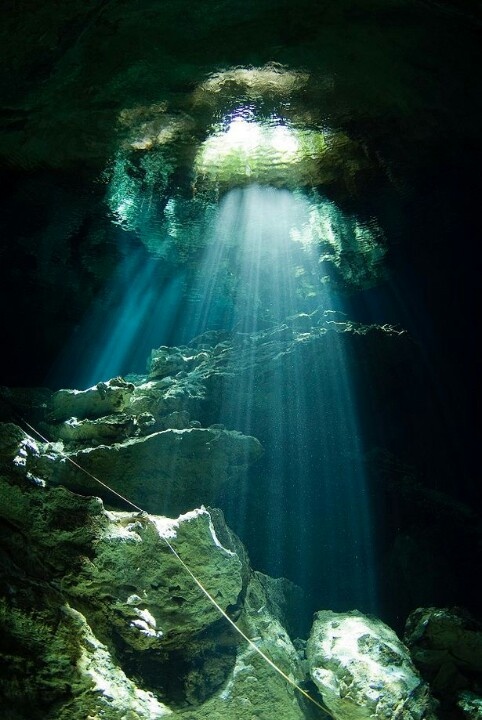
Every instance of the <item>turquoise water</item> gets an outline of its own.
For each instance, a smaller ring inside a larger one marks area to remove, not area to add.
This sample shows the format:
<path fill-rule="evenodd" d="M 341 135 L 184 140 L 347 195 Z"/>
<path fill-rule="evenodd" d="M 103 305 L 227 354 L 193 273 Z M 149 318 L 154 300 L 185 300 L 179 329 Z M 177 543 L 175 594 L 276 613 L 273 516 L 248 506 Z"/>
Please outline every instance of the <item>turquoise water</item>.
<path fill-rule="evenodd" d="M 320 606 L 343 610 L 355 607 L 373 613 L 378 607 L 375 531 L 370 488 L 366 477 L 362 425 L 368 419 L 360 417 L 354 360 L 336 327 L 347 320 L 343 295 L 329 278 L 345 244 L 359 251 L 361 268 L 369 239 L 368 255 L 377 244 L 366 228 L 364 237 L 354 217 L 344 215 L 335 204 L 320 196 L 254 184 L 230 190 L 204 218 L 204 246 L 197 256 L 194 272 L 183 271 L 159 284 L 160 260 L 141 253 L 127 255 L 117 269 L 96 310 L 88 316 L 62 361 L 69 367 L 76 355 L 77 385 L 85 387 L 131 371 L 143 372 L 150 348 L 167 341 L 187 341 L 212 329 L 227 329 L 246 341 L 239 343 L 227 364 L 226 372 L 243 378 L 239 386 L 225 386 L 216 409 L 203 411 L 210 421 L 256 436 L 266 450 L 262 461 L 244 471 L 219 500 L 229 524 L 248 546 L 254 566 L 274 576 L 286 576 L 308 591 L 304 616 Z M 327 319 L 329 332 L 314 347 L 304 344 L 314 326 Z M 290 323 L 295 332 L 290 343 Z M 319 242 L 324 242 L 324 261 Z"/>

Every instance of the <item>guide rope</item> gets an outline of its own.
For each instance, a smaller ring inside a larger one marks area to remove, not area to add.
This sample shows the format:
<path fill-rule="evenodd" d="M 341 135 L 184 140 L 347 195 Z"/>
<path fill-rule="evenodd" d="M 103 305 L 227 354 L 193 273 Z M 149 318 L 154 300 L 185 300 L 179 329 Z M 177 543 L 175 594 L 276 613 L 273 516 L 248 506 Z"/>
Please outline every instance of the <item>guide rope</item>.
<path fill-rule="evenodd" d="M 207 589 L 204 586 L 180 556 L 167 538 L 159 535 L 170 551 L 193 581 L 207 598 L 210 602 L 234 629 L 265 662 L 306 699 L 323 712 L 333 718 L 335 717 L 326 707 L 314 698 L 286 673 L 259 648 L 254 641 L 247 636 L 242 629 L 238 627 Z M 57 451 L 60 455 L 78 469 L 103 487 L 139 512 L 148 515 L 146 511 L 118 492 L 80 465 L 65 453 L 61 451 Z M 44 435 L 26 420 L 15 412 L 24 425 L 37 435 L 41 440 L 48 444 L 53 444 Z"/>

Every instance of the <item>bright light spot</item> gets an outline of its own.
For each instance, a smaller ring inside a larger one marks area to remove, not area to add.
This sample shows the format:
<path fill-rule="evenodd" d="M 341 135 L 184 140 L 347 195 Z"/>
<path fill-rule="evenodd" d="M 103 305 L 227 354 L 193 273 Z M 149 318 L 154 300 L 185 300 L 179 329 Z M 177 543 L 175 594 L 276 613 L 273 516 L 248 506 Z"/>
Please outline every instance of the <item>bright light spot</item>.
<path fill-rule="evenodd" d="M 295 159 L 300 150 L 300 144 L 294 132 L 289 130 L 286 126 L 278 126 L 273 129 L 271 143 L 274 149 L 282 153 L 287 157 L 289 156 Z"/>
<path fill-rule="evenodd" d="M 291 126 L 278 117 L 256 120 L 248 108 L 240 108 L 230 119 L 216 126 L 212 135 L 205 140 L 198 152 L 195 163 L 196 170 L 199 176 L 212 180 L 230 183 L 242 183 L 247 180 L 278 185 L 289 184 L 290 179 L 295 184 L 302 184 L 313 176 L 313 163 L 317 161 L 326 148 L 323 133 L 309 130 L 301 130 Z"/>
<path fill-rule="evenodd" d="M 132 198 L 124 198 L 117 206 L 114 211 L 120 220 L 124 221 L 127 217 L 130 209 L 134 206 L 134 202 Z"/>
<path fill-rule="evenodd" d="M 254 122 L 249 122 L 241 118 L 234 118 L 230 124 L 223 140 L 227 152 L 234 148 L 238 148 L 248 152 L 260 144 L 262 134 L 260 126 Z"/>

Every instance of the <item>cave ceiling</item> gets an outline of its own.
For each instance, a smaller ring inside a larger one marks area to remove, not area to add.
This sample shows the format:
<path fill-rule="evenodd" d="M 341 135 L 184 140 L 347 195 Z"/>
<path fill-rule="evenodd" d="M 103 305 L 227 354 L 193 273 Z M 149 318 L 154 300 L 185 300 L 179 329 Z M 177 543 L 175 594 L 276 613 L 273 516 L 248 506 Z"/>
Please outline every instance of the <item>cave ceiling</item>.
<path fill-rule="evenodd" d="M 119 164 L 146 174 L 165 171 L 164 182 L 154 186 L 163 211 L 171 199 L 189 203 L 197 190 L 202 201 L 212 202 L 211 191 L 195 173 L 201 148 L 217 124 L 241 107 L 265 119 L 279 116 L 290 131 L 322 133 L 329 149 L 309 172 L 310 182 L 346 212 L 373 217 L 383 232 L 388 269 L 395 274 L 400 263 L 411 268 L 421 283 L 415 294 L 426 297 L 438 330 L 457 321 L 472 279 L 454 234 L 463 215 L 462 233 L 468 243 L 477 223 L 468 211 L 478 192 L 474 177 L 480 158 L 480 6 L 468 0 L 456 2 L 349 0 L 333 2 L 255 0 L 194 3 L 181 0 L 136 4 L 120 0 L 71 2 L 5 2 L 1 11 L 0 167 L 3 184 L 2 285 L 7 311 L 4 330 L 9 352 L 4 360 L 3 383 L 39 382 L 61 347 L 101 290 L 120 256 L 118 237 L 120 221 L 112 202 L 112 181 Z M 124 223 L 125 243 L 133 248 L 142 243 L 134 226 Z M 460 303 L 454 308 L 446 296 L 447 273 Z M 37 346 L 37 371 L 25 357 L 32 342 Z M 178 272 L 168 256 L 164 273 Z"/>
<path fill-rule="evenodd" d="M 2 124 L 1 153 L 6 162 L 28 168 L 39 167 L 65 168 L 80 162 L 101 170 L 117 145 L 118 119 L 124 112 L 165 106 L 171 113 L 193 113 L 193 104 L 203 105 L 200 88 L 209 75 L 232 67 L 259 67 L 271 62 L 304 71 L 310 76 L 302 89 L 301 103 L 306 114 L 350 131 L 388 162 L 403 155 L 408 143 L 435 145 L 439 140 L 453 141 L 479 134 L 475 110 L 481 106 L 478 88 L 469 75 L 477 67 L 480 24 L 475 14 L 477 4 L 396 1 L 344 0 L 335 4 L 327 2 L 220 2 L 196 5 L 182 0 L 166 3 L 144 2 L 141 8 L 124 1 L 112 0 L 100 3 L 88 2 L 51 3 L 12 2 L 4 4 L 2 28 Z M 198 133 L 202 133 L 202 108 L 195 119 Z"/>

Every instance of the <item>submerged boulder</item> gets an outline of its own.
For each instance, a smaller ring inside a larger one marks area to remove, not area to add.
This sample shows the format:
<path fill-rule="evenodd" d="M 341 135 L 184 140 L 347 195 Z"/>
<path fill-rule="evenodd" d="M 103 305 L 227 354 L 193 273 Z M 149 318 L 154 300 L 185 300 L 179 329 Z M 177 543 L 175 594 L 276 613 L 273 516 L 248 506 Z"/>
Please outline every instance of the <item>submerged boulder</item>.
<path fill-rule="evenodd" d="M 311 676 L 323 697 L 324 702 L 335 720 L 424 720 L 433 719 L 433 705 L 428 688 L 413 665 L 408 651 L 389 627 L 379 620 L 356 611 L 337 613 L 330 611 L 317 612 L 306 650 Z"/>
<path fill-rule="evenodd" d="M 466 720 L 482 720 L 482 697 L 468 691 L 465 691 L 460 693 L 458 700 L 457 705 Z"/>
<path fill-rule="evenodd" d="M 258 653 L 252 644 L 242 643 L 237 648 L 233 665 L 226 682 L 206 702 L 183 713 L 185 720 L 251 720 L 256 717 L 265 720 L 306 720 L 322 716 L 313 714 L 317 707 L 307 708 L 310 703 Z M 287 632 L 277 616 L 272 614 L 266 586 L 257 572 L 250 576 L 244 602 L 238 625 L 258 649 L 295 683 L 304 685 L 304 670 L 298 654 Z M 191 679 L 199 682 L 199 676 Z"/>
<path fill-rule="evenodd" d="M 128 438 L 122 442 L 90 448 L 67 454 L 46 455 L 37 462 L 35 470 L 53 484 L 61 484 L 83 494 L 95 494 L 114 502 L 114 496 L 91 476 L 95 475 L 107 485 L 136 504 L 151 511 L 175 515 L 194 508 L 203 503 L 213 503 L 221 487 L 238 472 L 259 458 L 262 453 L 262 447 L 257 439 L 237 432 L 217 429 L 189 428 L 181 430 L 171 429 L 136 438 Z"/>
<path fill-rule="evenodd" d="M 405 641 L 417 666 L 425 679 L 429 682 L 434 693 L 444 705 L 452 709 L 456 706 L 462 709 L 468 718 L 482 718 L 482 700 L 481 696 L 482 678 L 482 625 L 468 613 L 460 608 L 430 608 L 417 608 L 408 618 L 405 630 Z"/>
<path fill-rule="evenodd" d="M 184 562 L 224 610 L 236 605 L 243 588 L 243 561 L 235 552 L 224 547 L 218 539 L 211 516 L 206 509 L 201 508 L 180 516 L 177 520 L 135 513 L 108 513 L 109 523 L 96 539 L 95 554 L 75 573 L 64 576 L 62 584 L 65 591 L 84 605 L 89 606 L 103 629 L 103 634 L 117 632 L 128 646 L 137 650 L 181 648 L 192 636 L 204 630 L 219 619 L 219 612 L 209 601 L 187 572 Z M 182 562 L 174 553 L 178 553 Z"/>
<path fill-rule="evenodd" d="M 482 680 L 482 625 L 461 608 L 431 608 L 419 608 L 412 613 L 407 620 L 405 631 L 405 641 L 417 666 L 425 677 L 430 680 L 432 686 L 435 691 L 451 694 L 460 689 L 469 687 L 472 677 L 477 676 Z"/>

